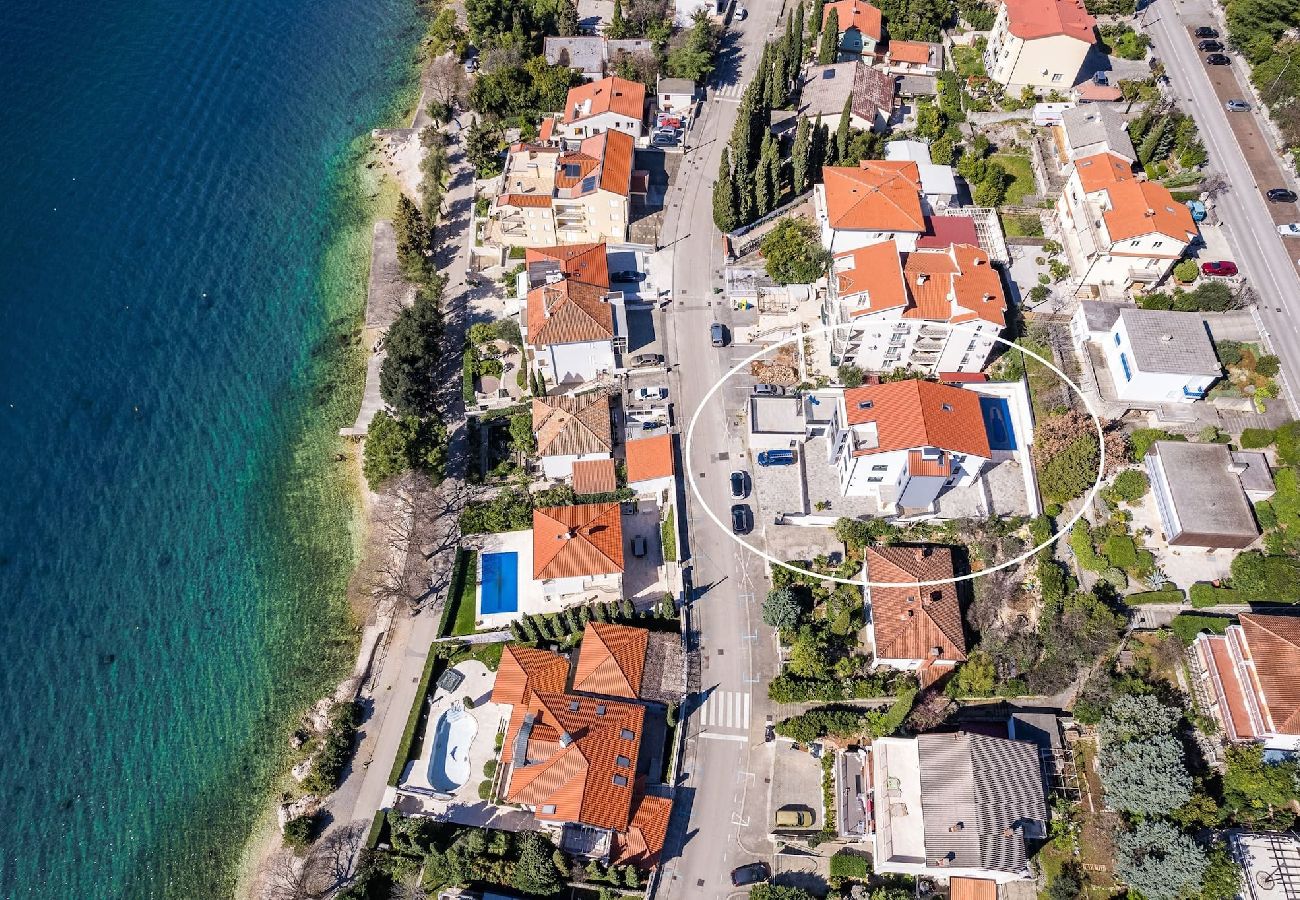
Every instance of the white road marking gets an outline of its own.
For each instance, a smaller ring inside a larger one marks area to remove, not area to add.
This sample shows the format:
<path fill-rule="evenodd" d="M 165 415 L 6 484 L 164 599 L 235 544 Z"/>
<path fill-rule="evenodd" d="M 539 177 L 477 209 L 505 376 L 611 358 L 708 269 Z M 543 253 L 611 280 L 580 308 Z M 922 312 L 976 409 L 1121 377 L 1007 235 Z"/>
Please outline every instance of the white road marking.
<path fill-rule="evenodd" d="M 747 735 L 731 734 L 723 734 L 711 732 L 702 732 L 697 736 L 702 739 L 719 740 L 724 740 L 745 743 L 749 742 Z"/>
<path fill-rule="evenodd" d="M 714 691 L 705 702 L 701 710 L 701 723 L 705 726 L 713 726 L 748 730 L 749 726 L 751 699 L 749 692 L 729 691 Z"/>

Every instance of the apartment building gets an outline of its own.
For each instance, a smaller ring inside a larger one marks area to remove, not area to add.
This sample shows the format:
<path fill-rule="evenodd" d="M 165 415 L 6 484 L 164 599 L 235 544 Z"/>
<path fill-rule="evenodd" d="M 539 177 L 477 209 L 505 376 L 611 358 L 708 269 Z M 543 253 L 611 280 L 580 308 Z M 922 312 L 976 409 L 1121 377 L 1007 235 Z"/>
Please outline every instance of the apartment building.
<path fill-rule="evenodd" d="M 1057 90 L 1065 93 L 1073 86 L 1089 51 L 1096 42 L 1095 19 L 1086 11 L 1082 0 L 1002 0 L 984 54 L 985 67 L 991 79 L 1017 95 L 1027 86 L 1039 91 Z"/>
<path fill-rule="evenodd" d="M 1200 313 L 1141 309 L 1123 304 L 1100 301 L 1083 301 L 1071 319 L 1071 334 L 1081 352 L 1087 353 L 1086 343 L 1091 343 L 1103 359 L 1117 398 L 1140 404 L 1192 403 L 1201 399 L 1224 372 Z"/>
<path fill-rule="evenodd" d="M 531 248 L 526 251 L 525 264 L 529 287 L 527 295 L 523 334 L 533 369 L 552 387 L 586 382 L 602 374 L 613 372 L 617 366 L 616 346 L 620 343 L 615 309 L 623 303 L 623 293 L 609 290 L 608 257 L 603 243 Z"/>
<path fill-rule="evenodd" d="M 550 137 L 572 142 L 613 130 L 620 131 L 636 139 L 643 138 L 646 94 L 645 85 L 615 76 L 609 76 L 574 87 L 569 90 L 563 110 L 553 121 L 553 130 L 548 133 Z"/>
<path fill-rule="evenodd" d="M 927 229 L 923 204 L 920 170 L 916 162 L 905 160 L 892 161 L 862 160 L 857 167 L 822 167 L 823 182 L 814 187 L 814 207 L 823 246 L 834 254 L 893 240 L 900 250 L 906 252 L 916 249 L 918 239 Z"/>

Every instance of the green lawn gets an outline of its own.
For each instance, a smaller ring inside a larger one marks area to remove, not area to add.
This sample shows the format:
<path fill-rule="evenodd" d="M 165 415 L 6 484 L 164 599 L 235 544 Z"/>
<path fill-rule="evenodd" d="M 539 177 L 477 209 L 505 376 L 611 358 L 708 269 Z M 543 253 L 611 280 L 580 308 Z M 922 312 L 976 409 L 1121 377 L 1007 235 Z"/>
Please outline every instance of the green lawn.
<path fill-rule="evenodd" d="M 476 588 L 477 552 L 472 550 L 463 550 L 464 559 L 462 573 L 458 584 L 454 581 L 452 587 L 453 594 L 448 597 L 448 602 L 456 605 L 451 619 L 452 623 L 451 635 L 458 636 L 473 634 L 476 629 Z"/>
<path fill-rule="evenodd" d="M 1007 237 L 1042 237 L 1044 233 L 1041 218 L 1035 215 L 1020 214 L 1004 215 L 1000 216 L 1004 232 Z"/>
<path fill-rule="evenodd" d="M 676 542 L 676 530 L 674 512 L 670 507 L 667 516 L 661 524 L 661 538 L 664 560 L 669 561 L 675 561 L 677 557 Z"/>
<path fill-rule="evenodd" d="M 1011 205 L 1021 205 L 1024 197 L 1036 192 L 1036 186 L 1029 157 L 1021 154 L 1000 153 L 992 155 L 991 160 L 999 165 L 1013 177 L 1013 181 L 1007 191 L 1005 203 Z"/>
<path fill-rule="evenodd" d="M 951 53 L 953 65 L 958 75 L 964 78 L 972 76 L 987 76 L 981 52 L 974 47 L 953 46 Z"/>

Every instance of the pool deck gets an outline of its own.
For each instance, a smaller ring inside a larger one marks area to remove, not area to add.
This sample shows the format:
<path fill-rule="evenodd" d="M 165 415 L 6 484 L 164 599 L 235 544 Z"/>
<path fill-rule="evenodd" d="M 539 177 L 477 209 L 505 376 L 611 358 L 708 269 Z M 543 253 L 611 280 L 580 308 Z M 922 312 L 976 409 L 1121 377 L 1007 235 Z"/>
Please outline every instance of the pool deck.
<path fill-rule="evenodd" d="M 550 611 L 544 601 L 540 584 L 532 579 L 533 558 L 532 545 L 532 530 L 479 535 L 472 538 L 479 552 L 479 567 L 475 574 L 476 628 L 481 629 L 505 629 L 514 620 L 527 613 Z M 482 614 L 482 594 L 481 571 L 483 555 L 493 553 L 517 553 L 517 607 L 516 611 Z"/>

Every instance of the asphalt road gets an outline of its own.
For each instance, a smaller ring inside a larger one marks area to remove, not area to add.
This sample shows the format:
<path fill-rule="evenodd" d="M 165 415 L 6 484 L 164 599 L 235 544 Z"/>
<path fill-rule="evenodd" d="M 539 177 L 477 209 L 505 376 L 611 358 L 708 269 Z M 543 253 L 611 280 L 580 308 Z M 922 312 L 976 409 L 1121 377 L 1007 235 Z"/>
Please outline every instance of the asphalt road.
<path fill-rule="evenodd" d="M 1248 121 L 1259 113 L 1228 113 L 1189 30 L 1204 24 L 1224 29 L 1205 4 L 1180 0 L 1155 0 L 1142 18 L 1182 109 L 1194 117 L 1209 155 L 1209 166 L 1223 175 L 1230 186 L 1217 199 L 1217 213 L 1227 227 L 1240 270 L 1257 294 L 1260 319 L 1281 362 L 1292 413 L 1297 414 L 1294 391 L 1300 387 L 1300 276 L 1296 273 L 1300 254 L 1300 239 L 1279 237 L 1275 227 L 1279 222 L 1300 221 L 1300 212 L 1294 204 L 1268 204 L 1262 193 L 1272 187 L 1294 187 L 1294 179 L 1283 174 L 1272 151 L 1262 152 L 1267 145 L 1257 122 Z M 1243 83 L 1249 78 L 1246 63 L 1233 53 L 1232 74 Z M 1229 66 L 1213 73 L 1225 94 Z M 1244 89 L 1231 88 L 1232 97 L 1251 97 Z"/>

